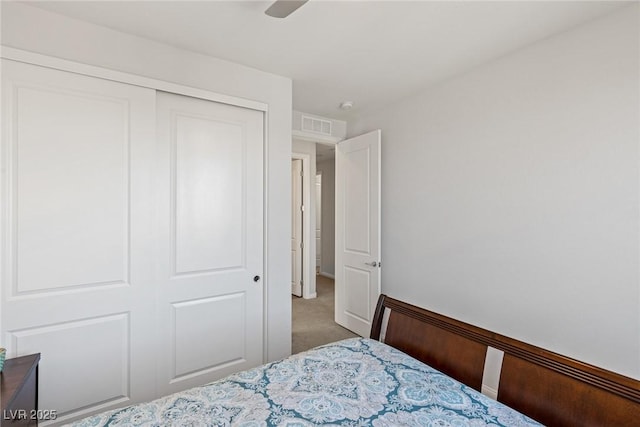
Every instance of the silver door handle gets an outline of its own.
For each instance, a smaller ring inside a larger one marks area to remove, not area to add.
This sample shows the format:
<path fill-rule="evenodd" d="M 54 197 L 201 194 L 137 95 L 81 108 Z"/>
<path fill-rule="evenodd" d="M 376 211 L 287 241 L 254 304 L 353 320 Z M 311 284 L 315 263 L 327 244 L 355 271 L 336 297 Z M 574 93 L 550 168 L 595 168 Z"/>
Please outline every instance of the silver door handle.
<path fill-rule="evenodd" d="M 365 264 L 373 267 L 377 267 L 378 265 L 379 264 L 375 261 L 371 262 L 365 262 Z"/>

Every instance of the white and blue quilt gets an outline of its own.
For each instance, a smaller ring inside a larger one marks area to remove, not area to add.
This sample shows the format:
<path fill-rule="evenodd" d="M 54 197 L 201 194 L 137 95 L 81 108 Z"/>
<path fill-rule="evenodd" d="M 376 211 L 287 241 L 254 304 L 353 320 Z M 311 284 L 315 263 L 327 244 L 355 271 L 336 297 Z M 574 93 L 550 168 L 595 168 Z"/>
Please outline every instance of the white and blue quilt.
<path fill-rule="evenodd" d="M 322 425 L 355 427 L 368 426 L 539 426 L 540 424 L 498 402 L 487 397 L 394 348 L 374 340 L 354 337 L 292 356 L 286 359 L 232 375 L 219 381 L 142 404 L 103 413 L 75 422 L 74 427 L 101 426 L 279 426 L 297 427 Z"/>

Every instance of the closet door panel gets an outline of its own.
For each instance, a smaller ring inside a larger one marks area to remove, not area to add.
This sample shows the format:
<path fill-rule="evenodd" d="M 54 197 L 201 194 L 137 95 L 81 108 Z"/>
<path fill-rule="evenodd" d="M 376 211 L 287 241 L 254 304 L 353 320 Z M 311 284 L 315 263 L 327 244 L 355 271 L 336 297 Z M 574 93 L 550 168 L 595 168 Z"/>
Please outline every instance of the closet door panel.
<path fill-rule="evenodd" d="M 243 268 L 245 261 L 245 226 L 246 216 L 243 210 L 243 201 L 246 197 L 244 175 L 246 167 L 243 158 L 247 148 L 243 136 L 243 124 L 217 121 L 207 118 L 182 115 L 175 116 L 174 162 L 173 166 L 175 174 L 174 178 L 175 198 L 174 208 L 175 228 L 175 274 Z"/>
<path fill-rule="evenodd" d="M 162 234 L 158 309 L 160 341 L 163 352 L 159 361 L 158 387 L 163 394 L 206 383 L 236 371 L 262 364 L 263 338 L 263 152 L 264 148 L 263 112 L 168 93 L 158 93 L 158 140 L 166 171 L 161 189 L 166 189 L 162 197 L 161 222 Z"/>
<path fill-rule="evenodd" d="M 130 366 L 129 324 L 130 318 L 126 313 L 107 316 L 15 331 L 13 335 L 16 347 L 37 349 L 46 358 L 47 366 L 55 366 L 59 369 L 47 369 L 39 374 L 39 391 L 41 406 L 48 408 L 55 408 L 58 413 L 70 415 L 82 407 L 95 407 L 97 402 L 112 403 L 120 402 L 125 403 L 130 394 Z M 100 336 L 102 340 L 96 341 L 95 336 Z M 100 386 L 88 386 L 88 384 L 99 384 Z M 69 351 L 58 351 L 62 347 Z M 79 345 L 80 342 L 92 345 Z M 74 364 L 69 366 L 71 360 Z"/>
<path fill-rule="evenodd" d="M 155 369 L 147 360 L 153 357 L 155 341 L 155 272 L 157 227 L 154 223 L 156 201 L 153 189 L 155 169 L 155 91 L 134 86 L 7 60 L 2 61 L 2 132 L 0 189 L 1 209 L 1 296 L 0 339 L 11 357 L 37 352 L 41 352 L 39 408 L 57 410 L 61 421 L 110 407 L 151 398 L 155 395 Z"/>
<path fill-rule="evenodd" d="M 97 94 L 50 87 L 33 87 L 17 84 L 14 93 L 15 120 L 10 124 L 14 126 L 15 193 L 20 196 L 15 198 L 16 266 L 16 294 L 20 295 L 47 290 L 55 290 L 67 287 L 82 287 L 116 283 L 128 283 L 128 188 L 129 114 L 126 100 L 110 98 Z"/>

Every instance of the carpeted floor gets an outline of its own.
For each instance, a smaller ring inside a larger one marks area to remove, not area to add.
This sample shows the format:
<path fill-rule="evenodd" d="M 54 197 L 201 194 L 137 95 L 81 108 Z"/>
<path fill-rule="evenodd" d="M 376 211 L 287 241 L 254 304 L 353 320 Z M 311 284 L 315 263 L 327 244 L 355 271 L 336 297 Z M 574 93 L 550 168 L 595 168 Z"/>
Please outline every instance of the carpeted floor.
<path fill-rule="evenodd" d="M 358 336 L 334 322 L 334 280 L 322 276 L 316 275 L 316 285 L 317 299 L 305 299 L 292 296 L 292 350 L 293 354 L 321 345 L 343 339 Z"/>

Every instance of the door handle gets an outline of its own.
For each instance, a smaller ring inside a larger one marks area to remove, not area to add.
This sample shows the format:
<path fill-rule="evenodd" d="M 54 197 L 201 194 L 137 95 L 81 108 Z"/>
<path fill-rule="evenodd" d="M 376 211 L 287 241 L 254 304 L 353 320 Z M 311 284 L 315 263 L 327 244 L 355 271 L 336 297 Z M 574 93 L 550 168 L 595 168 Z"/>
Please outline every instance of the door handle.
<path fill-rule="evenodd" d="M 373 267 L 377 267 L 378 265 L 379 264 L 375 261 L 371 262 L 365 262 L 366 265 Z"/>

